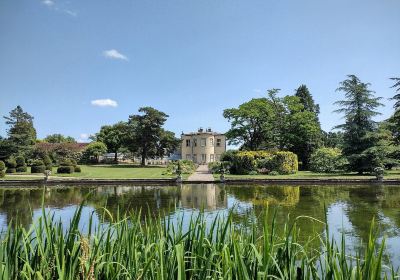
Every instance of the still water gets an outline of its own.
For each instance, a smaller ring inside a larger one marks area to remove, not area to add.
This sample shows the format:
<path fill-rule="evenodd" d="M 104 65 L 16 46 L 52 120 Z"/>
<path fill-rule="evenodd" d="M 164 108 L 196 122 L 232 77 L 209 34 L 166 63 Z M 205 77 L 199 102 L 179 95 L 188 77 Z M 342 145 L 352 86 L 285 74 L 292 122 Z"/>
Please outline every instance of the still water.
<path fill-rule="evenodd" d="M 246 226 L 253 223 L 261 224 L 260 216 L 268 206 L 270 212 L 276 211 L 278 224 L 282 224 L 286 221 L 292 221 L 299 216 L 309 216 L 328 223 L 331 233 L 336 240 L 340 240 L 341 234 L 346 233 L 347 249 L 353 251 L 361 249 L 368 240 L 370 222 L 374 218 L 378 226 L 380 240 L 386 238 L 387 248 L 385 252 L 386 261 L 390 259 L 395 268 L 400 266 L 400 186 L 365 185 L 361 186 L 316 186 L 258 185 L 231 185 L 197 184 L 195 185 L 169 186 L 119 186 L 65 187 L 49 188 L 45 191 L 39 188 L 9 189 L 0 189 L 0 229 L 5 230 L 11 221 L 17 221 L 27 228 L 43 213 L 41 209 L 43 193 L 47 210 L 52 211 L 56 217 L 67 224 L 71 218 L 76 208 L 81 202 L 85 201 L 81 226 L 83 230 L 90 216 L 94 213 L 95 223 L 99 222 L 105 206 L 114 217 L 117 212 L 145 210 L 145 212 L 175 219 L 182 218 L 188 220 L 191 214 L 204 210 L 209 221 L 217 215 L 225 215 L 231 210 L 234 223 L 239 226 Z M 298 220 L 301 238 L 305 240 L 315 233 L 324 234 L 325 228 L 323 224 L 304 218 Z M 108 217 L 109 222 L 113 217 Z"/>

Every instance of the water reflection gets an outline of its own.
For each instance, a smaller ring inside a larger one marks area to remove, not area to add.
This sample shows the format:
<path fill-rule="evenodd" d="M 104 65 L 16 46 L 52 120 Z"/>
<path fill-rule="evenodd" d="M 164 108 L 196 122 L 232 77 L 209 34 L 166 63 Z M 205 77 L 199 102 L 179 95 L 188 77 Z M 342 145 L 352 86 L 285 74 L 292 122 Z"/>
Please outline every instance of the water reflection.
<path fill-rule="evenodd" d="M 202 209 L 212 216 L 218 213 L 226 213 L 233 208 L 233 221 L 238 225 L 249 225 L 254 222 L 261 223 L 260 215 L 268 208 L 270 212 L 277 210 L 276 220 L 278 224 L 282 224 L 288 219 L 293 221 L 297 216 L 310 216 L 324 222 L 326 216 L 331 230 L 336 238 L 340 238 L 340 233 L 344 231 L 349 241 L 349 247 L 358 248 L 367 242 L 370 222 L 374 217 L 379 227 L 380 237 L 387 237 L 388 249 L 386 254 L 394 260 L 396 264 L 400 264 L 400 210 L 400 188 L 396 186 L 316 186 L 248 185 L 228 186 L 209 184 L 198 184 L 198 185 L 166 186 L 115 186 L 50 188 L 45 191 L 37 188 L 27 189 L 0 189 L 0 228 L 5 229 L 10 222 L 16 221 L 27 228 L 41 213 L 42 195 L 44 194 L 45 206 L 52 210 L 56 211 L 60 218 L 66 221 L 70 218 L 75 207 L 86 199 L 83 221 L 94 211 L 99 218 L 105 206 L 110 212 L 112 217 L 107 217 L 108 221 L 119 213 L 142 211 L 143 215 L 149 211 L 153 215 L 175 218 L 181 211 L 190 212 Z M 297 220 L 300 230 L 300 237 L 305 240 L 316 233 L 324 234 L 325 225 L 305 218 Z M 317 247 L 318 240 L 314 240 Z M 273 219 L 271 214 L 268 219 Z"/>

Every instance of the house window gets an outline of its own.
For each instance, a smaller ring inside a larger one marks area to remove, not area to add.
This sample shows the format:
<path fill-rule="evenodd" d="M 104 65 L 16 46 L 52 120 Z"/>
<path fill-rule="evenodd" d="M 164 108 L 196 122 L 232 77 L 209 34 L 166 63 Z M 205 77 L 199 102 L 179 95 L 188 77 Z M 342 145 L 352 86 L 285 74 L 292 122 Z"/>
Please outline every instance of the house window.
<path fill-rule="evenodd" d="M 206 138 L 201 138 L 201 147 L 205 147 L 206 145 Z"/>
<path fill-rule="evenodd" d="M 193 154 L 193 162 L 195 162 L 196 164 L 197 160 L 197 154 Z"/>
<path fill-rule="evenodd" d="M 193 140 L 194 147 L 197 147 L 197 140 L 195 137 Z"/>
<path fill-rule="evenodd" d="M 217 147 L 220 147 L 221 145 L 221 141 L 222 143 L 221 139 L 217 139 L 216 144 Z"/>
<path fill-rule="evenodd" d="M 212 138 L 210 138 L 210 146 L 214 146 L 214 139 Z"/>
<path fill-rule="evenodd" d="M 186 158 L 187 160 L 191 160 L 191 155 L 190 154 L 186 154 Z"/>
<path fill-rule="evenodd" d="M 217 154 L 215 156 L 216 161 L 220 161 L 220 156 L 221 155 Z"/>
<path fill-rule="evenodd" d="M 214 162 L 214 154 L 210 154 L 210 162 Z"/>
<path fill-rule="evenodd" d="M 206 162 L 206 154 L 202 154 L 202 162 Z"/>
<path fill-rule="evenodd" d="M 186 142 L 186 147 L 190 147 L 190 139 L 187 139 Z"/>

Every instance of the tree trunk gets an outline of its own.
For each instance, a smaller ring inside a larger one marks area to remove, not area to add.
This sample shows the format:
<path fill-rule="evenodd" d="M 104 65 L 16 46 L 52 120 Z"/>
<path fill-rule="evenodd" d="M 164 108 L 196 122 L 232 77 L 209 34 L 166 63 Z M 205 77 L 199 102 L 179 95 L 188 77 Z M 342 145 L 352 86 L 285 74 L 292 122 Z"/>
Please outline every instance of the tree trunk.
<path fill-rule="evenodd" d="M 146 148 L 144 148 L 142 149 L 141 160 L 141 166 L 145 166 L 146 164 L 145 160 L 146 160 L 147 153 Z"/>
<path fill-rule="evenodd" d="M 118 159 L 117 152 L 115 152 L 114 162 L 117 163 L 118 163 Z"/>

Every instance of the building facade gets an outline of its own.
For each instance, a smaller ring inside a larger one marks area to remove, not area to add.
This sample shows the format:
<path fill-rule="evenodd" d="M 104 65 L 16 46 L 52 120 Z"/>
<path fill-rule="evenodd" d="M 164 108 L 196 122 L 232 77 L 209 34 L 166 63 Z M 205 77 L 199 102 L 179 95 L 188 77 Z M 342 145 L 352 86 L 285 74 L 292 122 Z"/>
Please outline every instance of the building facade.
<path fill-rule="evenodd" d="M 192 160 L 194 162 L 200 164 L 205 164 L 210 162 L 219 161 L 222 153 L 226 151 L 226 139 L 225 135 L 220 133 L 214 132 L 209 128 L 205 130 L 201 128 L 196 132 L 186 134 L 182 133 L 181 138 L 181 155 L 182 159 Z"/>

